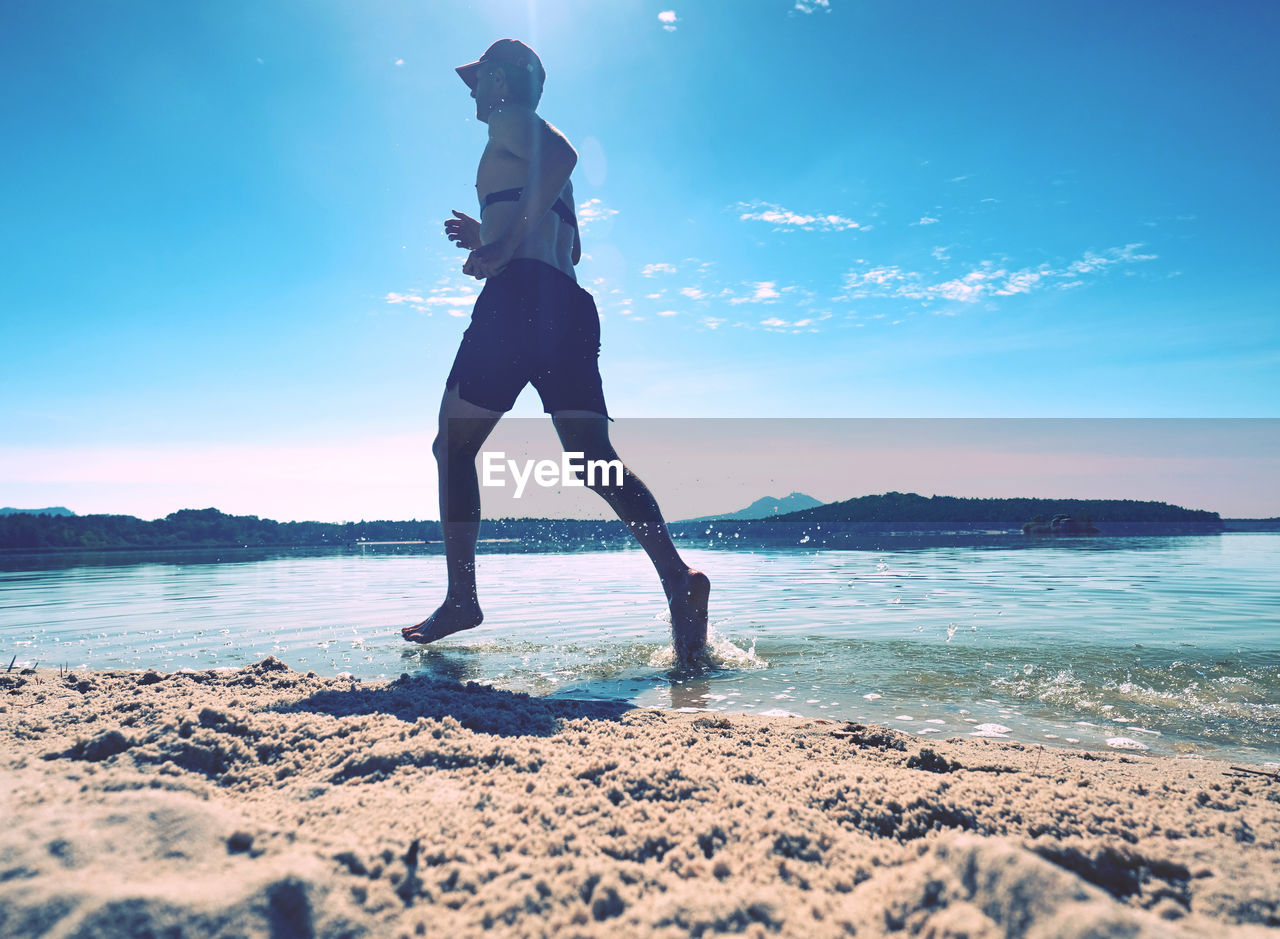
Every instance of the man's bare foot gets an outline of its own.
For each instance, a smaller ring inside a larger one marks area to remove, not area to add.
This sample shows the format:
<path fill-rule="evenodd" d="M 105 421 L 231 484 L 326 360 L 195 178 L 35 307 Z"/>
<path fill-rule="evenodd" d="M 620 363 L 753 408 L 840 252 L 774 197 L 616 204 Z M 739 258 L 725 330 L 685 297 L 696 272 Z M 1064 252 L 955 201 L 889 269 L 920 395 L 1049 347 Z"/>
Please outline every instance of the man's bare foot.
<path fill-rule="evenodd" d="M 690 568 L 684 575 L 667 588 L 673 635 L 673 645 L 679 662 L 690 663 L 706 645 L 708 629 L 708 606 L 710 586 L 709 578 L 702 572 Z"/>
<path fill-rule="evenodd" d="M 429 618 L 415 625 L 402 629 L 402 635 L 406 641 L 424 644 L 430 643 L 452 634 L 478 626 L 483 620 L 483 614 L 474 600 L 457 603 L 447 600 Z"/>

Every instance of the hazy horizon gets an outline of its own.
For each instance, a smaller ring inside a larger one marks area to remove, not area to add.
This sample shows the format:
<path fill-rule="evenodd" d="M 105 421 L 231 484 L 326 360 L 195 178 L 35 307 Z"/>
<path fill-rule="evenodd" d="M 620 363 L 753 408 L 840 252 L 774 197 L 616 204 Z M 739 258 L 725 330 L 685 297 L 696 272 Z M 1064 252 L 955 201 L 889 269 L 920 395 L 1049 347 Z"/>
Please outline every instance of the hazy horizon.
<path fill-rule="evenodd" d="M 1163 502 L 1240 518 L 1280 517 L 1280 420 L 1163 420 L 689 419 L 620 419 L 611 431 L 621 457 L 653 489 L 668 520 L 734 512 L 763 497 L 802 492 L 825 503 L 893 491 L 967 498 L 1120 499 Z M 216 507 L 228 513 L 286 520 L 437 519 L 434 472 L 390 486 L 384 474 L 392 456 L 365 452 L 343 463 L 308 464 L 309 452 L 254 457 L 249 452 L 224 453 L 216 460 L 152 450 L 144 459 L 120 453 L 115 464 L 90 467 L 99 479 L 116 474 L 112 486 L 95 485 L 97 504 L 34 496 L 76 492 L 75 479 L 54 480 L 56 461 L 31 452 L 22 465 L 34 506 L 62 505 L 80 514 L 126 514 L 155 519 L 183 508 Z M 519 500 L 510 474 L 481 489 L 483 514 L 489 518 L 517 516 L 611 518 L 605 502 L 581 487 L 527 485 Z M 523 466 L 530 460 L 562 460 L 551 422 L 544 418 L 510 418 L 499 423 L 483 449 Z M 322 510 L 358 496 L 371 510 L 350 515 Z M 2 500 L 14 505 L 12 483 Z M 280 513 L 272 505 L 299 509 Z"/>

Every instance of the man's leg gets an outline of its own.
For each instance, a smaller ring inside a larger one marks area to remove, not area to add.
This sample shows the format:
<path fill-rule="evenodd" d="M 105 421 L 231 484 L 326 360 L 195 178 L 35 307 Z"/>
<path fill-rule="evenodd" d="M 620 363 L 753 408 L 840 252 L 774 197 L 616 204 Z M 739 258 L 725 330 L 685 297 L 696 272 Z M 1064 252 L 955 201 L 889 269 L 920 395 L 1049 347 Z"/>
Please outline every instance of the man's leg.
<path fill-rule="evenodd" d="M 644 483 L 624 466 L 622 486 L 614 485 L 614 475 L 600 474 L 590 487 L 606 500 L 646 552 L 656 569 L 669 603 L 675 649 L 681 661 L 689 661 L 705 646 L 707 635 L 709 580 L 702 572 L 693 569 L 681 559 L 672 541 L 655 499 Z M 607 417 L 593 412 L 562 410 L 553 414 L 553 421 L 565 451 L 583 453 L 586 461 L 620 459 L 609 441 Z"/>
<path fill-rule="evenodd" d="M 448 587 L 444 603 L 426 620 L 401 631 L 407 641 L 427 643 L 478 625 L 484 619 L 478 602 L 475 572 L 475 551 L 480 519 L 480 496 L 475 464 L 477 453 L 502 414 L 462 400 L 455 385 L 446 390 L 440 407 L 438 434 L 432 447 L 438 469 L 440 517 L 446 556 Z"/>

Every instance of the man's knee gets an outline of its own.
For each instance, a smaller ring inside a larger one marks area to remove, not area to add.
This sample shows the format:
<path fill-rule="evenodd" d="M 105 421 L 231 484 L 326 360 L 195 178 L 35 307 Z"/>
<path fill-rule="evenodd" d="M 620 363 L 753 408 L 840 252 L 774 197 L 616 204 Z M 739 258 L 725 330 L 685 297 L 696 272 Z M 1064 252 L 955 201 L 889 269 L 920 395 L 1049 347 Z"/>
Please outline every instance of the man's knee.
<path fill-rule="evenodd" d="M 432 452 L 438 464 L 466 458 L 474 461 L 479 452 L 480 447 L 467 440 L 441 432 L 436 437 L 432 445 Z"/>

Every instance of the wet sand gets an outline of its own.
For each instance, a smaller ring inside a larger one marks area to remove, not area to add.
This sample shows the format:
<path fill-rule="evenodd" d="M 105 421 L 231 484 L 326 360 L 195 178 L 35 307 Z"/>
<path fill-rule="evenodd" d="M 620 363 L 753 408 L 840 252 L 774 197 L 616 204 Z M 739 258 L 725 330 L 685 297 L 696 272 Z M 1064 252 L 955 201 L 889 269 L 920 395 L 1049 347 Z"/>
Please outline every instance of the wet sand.
<path fill-rule="evenodd" d="M 565 702 L 418 677 L 383 684 L 303 675 L 269 659 L 230 673 L 33 672 L 0 674 L 3 834 L 0 838 L 0 936 L 169 936 L 704 936 L 708 935 L 1000 937 L 1280 935 L 1280 780 L 1207 760 L 1124 753 L 1081 753 L 993 740 L 923 740 L 888 729 L 826 720 L 662 712 L 606 703 Z"/>

